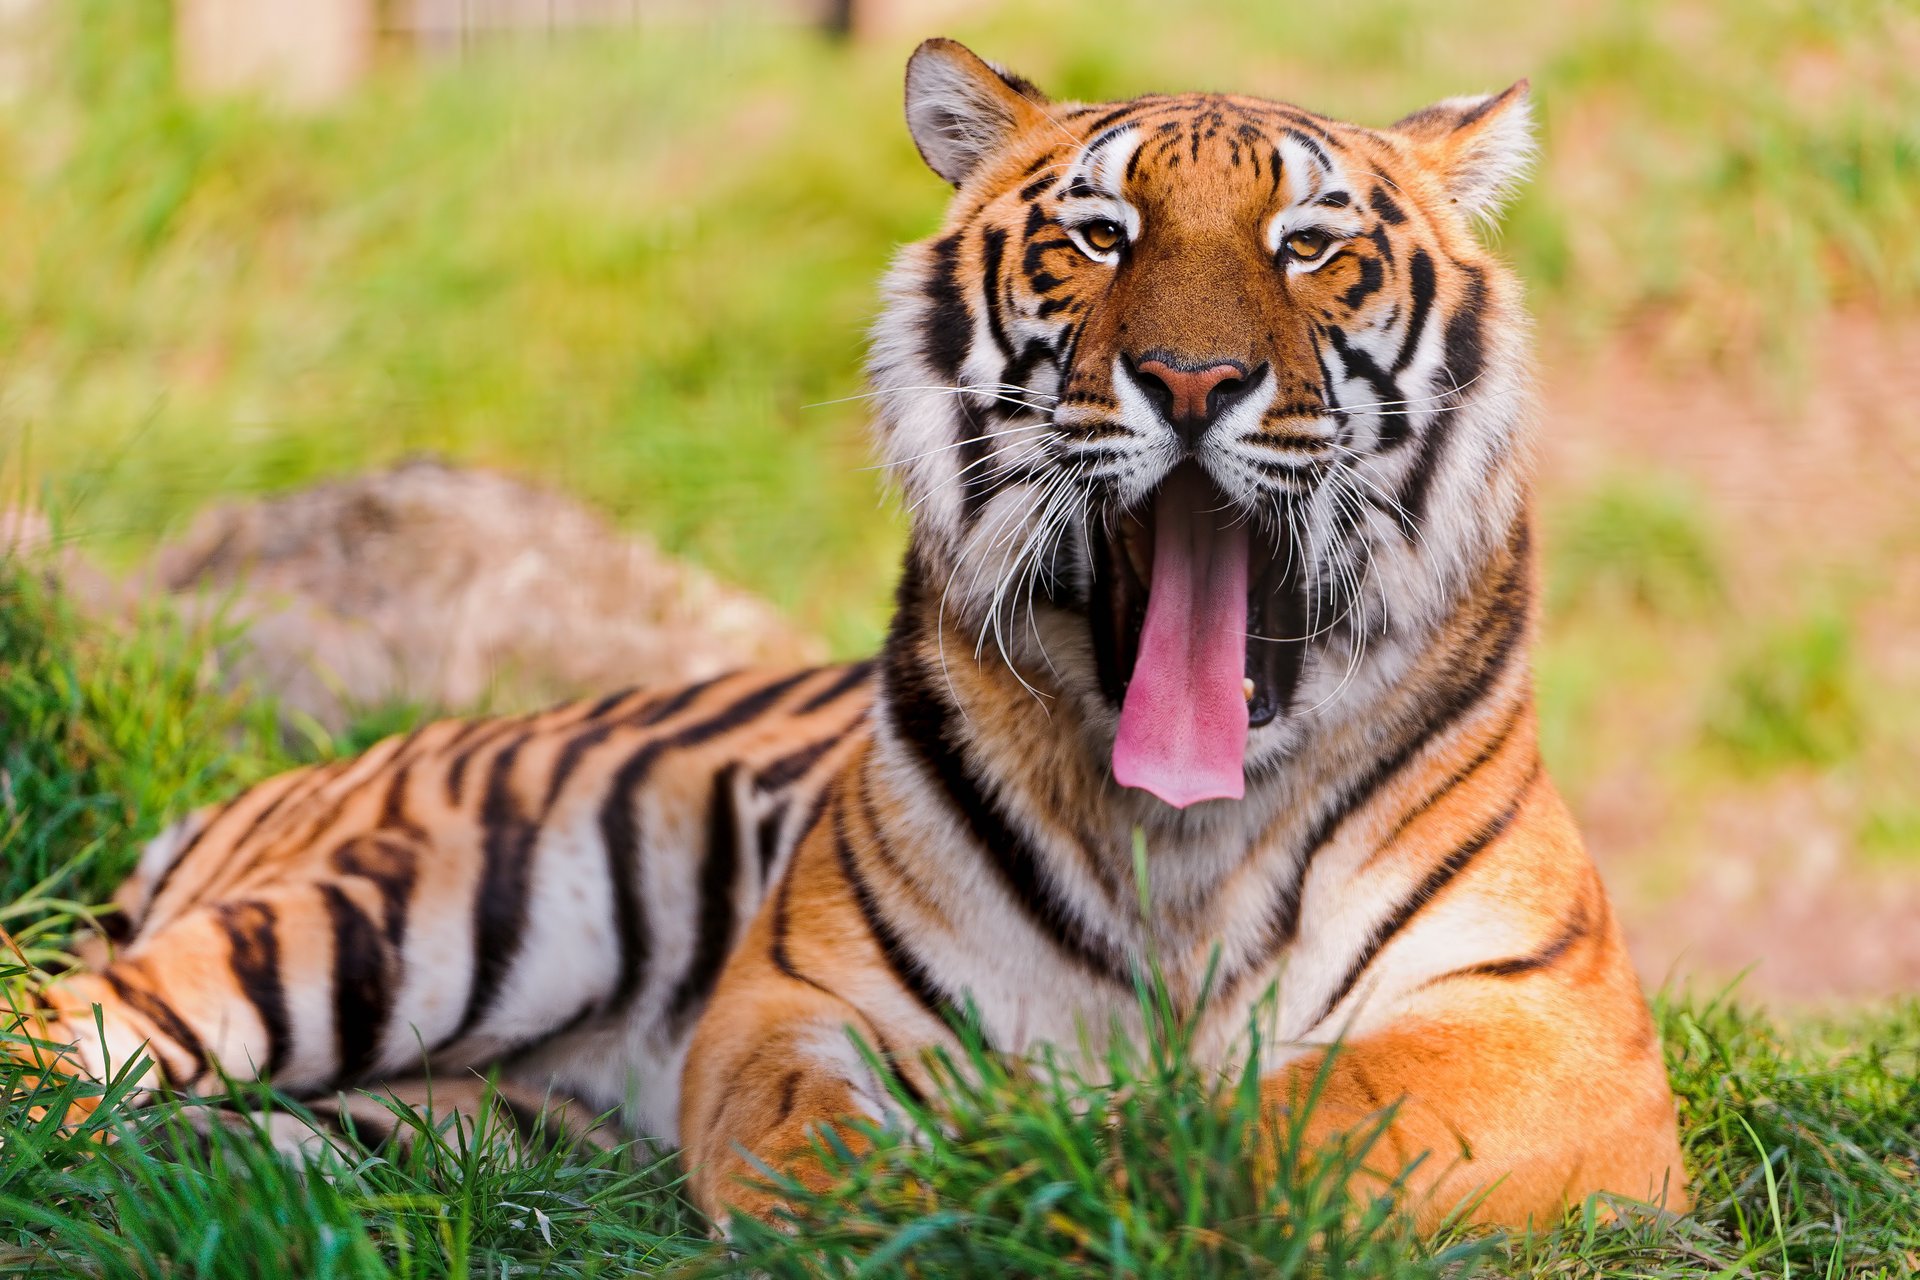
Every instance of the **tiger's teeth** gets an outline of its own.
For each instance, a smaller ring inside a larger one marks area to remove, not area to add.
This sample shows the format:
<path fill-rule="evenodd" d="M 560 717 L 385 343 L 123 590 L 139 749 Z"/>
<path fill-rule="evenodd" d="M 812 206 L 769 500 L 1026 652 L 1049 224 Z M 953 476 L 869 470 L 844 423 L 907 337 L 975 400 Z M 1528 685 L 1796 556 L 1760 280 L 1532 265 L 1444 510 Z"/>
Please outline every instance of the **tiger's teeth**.
<path fill-rule="evenodd" d="M 1246 701 L 1250 703 L 1254 697 L 1256 688 L 1254 680 L 1250 677 L 1244 677 L 1242 686 L 1243 694 Z"/>

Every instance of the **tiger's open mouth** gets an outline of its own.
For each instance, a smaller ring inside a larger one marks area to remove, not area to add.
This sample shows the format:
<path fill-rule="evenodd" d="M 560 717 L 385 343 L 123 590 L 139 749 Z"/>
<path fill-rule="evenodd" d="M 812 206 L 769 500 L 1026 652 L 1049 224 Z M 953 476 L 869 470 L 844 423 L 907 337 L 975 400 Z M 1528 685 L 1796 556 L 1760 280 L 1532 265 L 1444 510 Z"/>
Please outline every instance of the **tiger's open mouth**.
<path fill-rule="evenodd" d="M 1298 549 L 1257 527 L 1227 499 L 1195 463 L 1177 467 L 1143 504 L 1118 515 L 1108 536 L 1094 539 L 1090 633 L 1102 688 L 1122 709 L 1113 758 L 1116 780 L 1147 790 L 1174 806 L 1243 795 L 1246 741 L 1249 729 L 1269 723 L 1291 703 L 1304 646 L 1305 615 Z"/>

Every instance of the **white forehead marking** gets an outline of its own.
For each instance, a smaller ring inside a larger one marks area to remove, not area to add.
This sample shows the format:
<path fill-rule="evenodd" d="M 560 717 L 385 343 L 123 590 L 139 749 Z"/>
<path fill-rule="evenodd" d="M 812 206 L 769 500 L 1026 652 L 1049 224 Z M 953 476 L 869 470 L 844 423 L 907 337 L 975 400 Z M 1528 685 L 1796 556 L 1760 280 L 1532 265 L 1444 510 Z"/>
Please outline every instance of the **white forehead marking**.
<path fill-rule="evenodd" d="M 1125 227 L 1129 240 L 1138 240 L 1141 230 L 1141 218 L 1138 211 L 1123 195 L 1126 167 L 1142 139 L 1138 126 L 1126 126 L 1107 131 L 1079 153 L 1071 163 L 1062 191 L 1069 191 L 1079 184 L 1091 189 L 1092 195 L 1063 194 L 1061 200 L 1081 216 L 1108 217 Z"/>
<path fill-rule="evenodd" d="M 1341 236 L 1353 236 L 1362 228 L 1352 189 L 1338 160 L 1290 135 L 1280 140 L 1277 149 L 1282 161 L 1282 207 L 1267 224 L 1263 238 L 1269 253 L 1277 253 L 1284 237 L 1299 227 L 1311 225 Z M 1350 202 L 1345 208 L 1319 207 L 1314 204 L 1321 195 L 1336 191 L 1348 192 Z"/>

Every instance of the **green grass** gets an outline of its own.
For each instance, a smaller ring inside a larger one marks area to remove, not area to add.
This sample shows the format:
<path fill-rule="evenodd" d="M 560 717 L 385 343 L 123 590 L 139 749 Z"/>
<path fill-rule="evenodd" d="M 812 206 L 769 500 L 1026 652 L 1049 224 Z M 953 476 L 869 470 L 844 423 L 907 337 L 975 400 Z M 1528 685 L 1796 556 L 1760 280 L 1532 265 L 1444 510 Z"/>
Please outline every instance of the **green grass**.
<path fill-rule="evenodd" d="M 1760 774 L 1794 766 L 1831 766 L 1855 758 L 1867 737 L 1867 682 L 1861 670 L 1851 626 L 1844 615 L 1826 611 L 1807 618 L 1763 628 L 1738 654 L 1708 710 L 1705 727 L 1709 743 L 1745 773 Z"/>
<path fill-rule="evenodd" d="M 899 537 L 865 462 L 862 407 L 857 369 L 877 275 L 895 246 L 932 230 L 946 194 L 907 142 L 897 100 L 908 38 L 838 49 L 803 28 L 661 24 L 636 35 L 483 45 L 459 62 L 394 65 L 333 113 L 286 119 L 255 104 L 183 102 L 171 89 L 165 0 L 65 0 L 44 79 L 0 113 L 0 434 L 26 441 L 0 460 L 83 500 L 72 523 L 90 546 L 129 558 L 214 497 L 286 487 L 423 449 L 514 468 L 562 484 L 785 606 L 851 653 L 878 637 Z M 1378 1 L 1300 12 L 1260 0 L 1227 0 L 1169 21 L 1146 0 L 1073 0 L 1058 5 L 985 7 L 952 30 L 1067 96 L 1212 86 L 1266 93 L 1377 123 L 1438 97 L 1534 78 L 1543 128 L 1543 168 L 1497 238 L 1527 279 L 1551 333 L 1593 336 L 1629 326 L 1675 352 L 1791 365 L 1803 335 L 1835 306 L 1906 309 L 1920 296 L 1920 87 L 1901 58 L 1916 21 L 1910 5 L 1871 0 L 1535 5 L 1514 0 Z"/>
<path fill-rule="evenodd" d="M 1596 1203 L 1531 1238 L 1451 1230 L 1420 1241 L 1380 1198 L 1357 1204 L 1339 1190 L 1368 1147 L 1365 1133 L 1330 1151 L 1295 1151 L 1294 1176 L 1261 1186 L 1245 1156 L 1262 1124 L 1244 1075 L 1223 1077 L 1197 1067 L 1147 991 L 1148 1038 L 1081 1071 L 1057 1063 L 1007 1064 L 975 1053 L 936 1094 L 949 1123 L 917 1142 L 884 1131 L 868 1156 L 827 1153 L 844 1174 L 826 1195 L 788 1189 L 799 1217 L 793 1234 L 746 1229 L 734 1253 L 715 1247 L 676 1189 L 676 1169 L 642 1146 L 608 1153 L 558 1149 L 519 1159 L 488 1135 L 442 1130 L 396 1152 L 348 1151 L 310 1173 L 282 1161 L 251 1128 L 190 1140 L 175 1105 L 128 1111 L 122 1081 L 97 1089 L 58 1081 L 14 1097 L 15 1069 L 0 1075 L 0 1274 L 47 1276 L 482 1276 L 515 1275 L 1150 1277 L 1627 1275 L 1688 1277 L 1915 1276 L 1920 1268 L 1920 1001 L 1784 1023 L 1728 1000 L 1662 999 L 1658 1009 L 1699 1209 L 1669 1224 L 1626 1213 L 1609 1225 Z M 113 633 L 85 623 L 22 566 L 0 563 L 0 690 L 4 690 L 8 819 L 0 838 L 10 901 L 50 871 L 66 903 L 41 900 L 6 922 L 46 968 L 82 905 L 100 901 L 142 840 L 173 812 L 289 762 L 265 708 L 206 688 L 195 678 L 213 634 L 186 630 L 160 612 Z M 64 1108 L 83 1091 L 103 1096 L 88 1128 L 66 1133 L 31 1107 Z M 349 737 L 302 746 L 303 758 L 352 746 Z M 103 1149 L 95 1134 L 125 1125 L 136 1136 Z M 36 977 L 12 965 L 0 980 L 13 990 Z M 156 737 L 152 725 L 189 727 Z"/>
<path fill-rule="evenodd" d="M 1552 551 L 1549 611 L 1558 618 L 1575 617 L 1586 611 L 1625 606 L 1660 617 L 1697 618 L 1703 611 L 1724 601 L 1726 589 L 1723 555 L 1703 514 L 1700 496 L 1673 478 L 1612 476 L 1595 481 L 1587 491 L 1550 518 Z"/>

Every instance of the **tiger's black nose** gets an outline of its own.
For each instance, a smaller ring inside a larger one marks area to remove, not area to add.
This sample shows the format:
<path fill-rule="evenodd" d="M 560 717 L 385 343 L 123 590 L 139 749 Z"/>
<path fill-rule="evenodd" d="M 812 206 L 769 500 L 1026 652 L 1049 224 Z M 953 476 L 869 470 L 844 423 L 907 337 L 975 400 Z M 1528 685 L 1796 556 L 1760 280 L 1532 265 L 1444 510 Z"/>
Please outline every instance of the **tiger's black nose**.
<path fill-rule="evenodd" d="M 1192 366 L 1157 354 L 1136 362 L 1129 360 L 1124 363 L 1129 374 L 1190 449 L 1196 447 L 1207 429 L 1258 380 L 1257 371 L 1251 373 L 1244 364 L 1231 360 Z"/>

